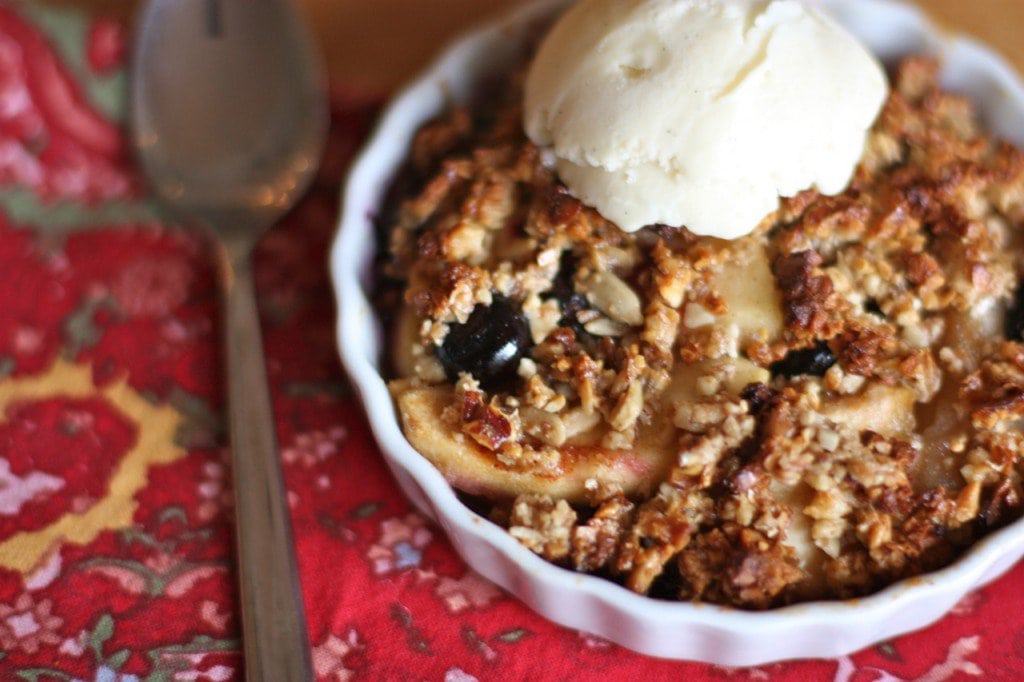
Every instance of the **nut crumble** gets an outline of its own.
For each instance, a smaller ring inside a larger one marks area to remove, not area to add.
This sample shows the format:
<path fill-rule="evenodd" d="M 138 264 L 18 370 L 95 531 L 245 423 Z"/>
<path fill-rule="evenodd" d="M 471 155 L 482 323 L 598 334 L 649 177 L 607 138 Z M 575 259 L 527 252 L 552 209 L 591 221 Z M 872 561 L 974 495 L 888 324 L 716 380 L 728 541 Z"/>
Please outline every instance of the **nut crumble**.
<path fill-rule="evenodd" d="M 385 308 L 395 311 L 392 390 L 407 438 L 462 492 L 488 501 L 492 512 L 523 545 L 559 565 L 612 578 L 641 594 L 761 609 L 810 599 L 855 597 L 948 563 L 983 534 L 1020 516 L 1022 508 L 1024 389 L 1024 153 L 982 134 L 971 102 L 938 89 L 936 62 L 912 57 L 895 69 L 893 88 L 848 191 L 832 198 L 810 190 L 782 202 L 751 235 L 731 242 L 695 236 L 684 229 L 658 225 L 628 235 L 568 194 L 544 154 L 521 133 L 520 82 L 505 83 L 486 106 L 454 109 L 420 129 L 381 226 L 385 242 L 381 263 Z"/>

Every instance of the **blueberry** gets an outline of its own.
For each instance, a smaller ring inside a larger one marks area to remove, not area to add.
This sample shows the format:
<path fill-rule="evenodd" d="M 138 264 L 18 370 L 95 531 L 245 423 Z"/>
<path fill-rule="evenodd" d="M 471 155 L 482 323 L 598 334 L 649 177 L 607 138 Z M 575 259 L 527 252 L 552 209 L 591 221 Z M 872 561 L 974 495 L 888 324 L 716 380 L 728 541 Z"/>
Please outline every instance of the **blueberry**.
<path fill-rule="evenodd" d="M 578 337 L 586 334 L 578 320 L 577 314 L 589 308 L 589 303 L 585 296 L 575 291 L 574 278 L 576 263 L 571 251 L 565 251 L 561 257 L 560 268 L 551 288 L 550 293 L 560 304 L 562 315 L 559 322 L 560 326 L 572 328 L 576 332 Z"/>
<path fill-rule="evenodd" d="M 1007 339 L 1020 342 L 1024 342 L 1024 281 L 1022 281 L 1017 290 L 1014 301 L 1008 310 L 1006 316 L 1005 331 Z"/>
<path fill-rule="evenodd" d="M 790 351 L 785 358 L 773 364 L 770 368 L 773 376 L 795 377 L 803 375 L 822 376 L 837 362 L 837 358 L 831 351 L 826 342 L 822 341 L 812 348 Z"/>
<path fill-rule="evenodd" d="M 755 415 L 760 414 L 762 410 L 770 404 L 772 400 L 776 397 L 777 393 L 763 383 L 753 383 L 748 385 L 741 391 L 740 396 L 748 403 L 750 413 Z"/>
<path fill-rule="evenodd" d="M 471 373 L 486 390 L 501 390 L 515 383 L 520 360 L 528 354 L 532 345 L 529 325 L 521 310 L 505 297 L 495 297 L 490 306 L 479 305 L 474 309 L 466 323 L 452 325 L 443 345 L 438 349 L 437 354 L 449 378 L 455 380 L 461 372 Z"/>

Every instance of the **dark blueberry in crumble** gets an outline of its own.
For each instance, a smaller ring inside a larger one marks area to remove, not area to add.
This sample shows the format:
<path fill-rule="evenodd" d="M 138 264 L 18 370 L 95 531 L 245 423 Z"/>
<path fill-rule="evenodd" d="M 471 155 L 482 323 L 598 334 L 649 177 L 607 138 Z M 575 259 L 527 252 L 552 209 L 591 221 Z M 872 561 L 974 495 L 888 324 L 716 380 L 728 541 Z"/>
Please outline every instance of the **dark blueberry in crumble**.
<path fill-rule="evenodd" d="M 574 277 L 576 266 L 575 258 L 570 251 L 565 251 L 561 258 L 560 267 L 549 294 L 559 302 L 562 312 L 559 324 L 574 330 L 579 338 L 586 334 L 578 320 L 578 313 L 588 309 L 590 305 L 586 297 L 575 290 Z"/>
<path fill-rule="evenodd" d="M 1007 339 L 1020 342 L 1024 342 L 1024 280 L 1018 287 L 1013 303 L 1007 311 L 1006 322 L 1006 327 L 1005 331 Z"/>
<path fill-rule="evenodd" d="M 773 376 L 795 377 L 804 375 L 823 376 L 838 360 L 829 348 L 826 342 L 822 341 L 813 347 L 805 349 L 791 351 L 781 360 L 770 366 Z"/>
<path fill-rule="evenodd" d="M 471 373 L 487 391 L 505 388 L 515 382 L 520 360 L 528 354 L 532 345 L 529 325 L 523 313 L 508 299 L 496 296 L 490 306 L 478 305 L 474 310 L 465 324 L 453 324 L 437 354 L 450 379 L 455 380 L 461 372 Z"/>

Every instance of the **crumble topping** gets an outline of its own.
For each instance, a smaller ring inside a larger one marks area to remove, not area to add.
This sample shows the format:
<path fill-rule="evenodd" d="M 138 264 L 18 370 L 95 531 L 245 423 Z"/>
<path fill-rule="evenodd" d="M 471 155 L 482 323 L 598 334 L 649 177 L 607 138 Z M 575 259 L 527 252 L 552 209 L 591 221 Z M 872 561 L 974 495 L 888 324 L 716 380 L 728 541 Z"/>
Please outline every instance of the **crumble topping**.
<path fill-rule="evenodd" d="M 611 577 L 641 594 L 761 609 L 810 599 L 856 597 L 948 563 L 984 533 L 1021 516 L 1024 462 L 1024 153 L 982 134 L 970 101 L 938 89 L 936 62 L 912 57 L 895 70 L 892 89 L 850 188 L 832 198 L 810 190 L 786 200 L 749 236 L 729 243 L 658 224 L 628 235 L 568 194 L 539 150 L 521 133 L 520 81 L 505 82 L 482 107 L 454 109 L 420 129 L 381 226 L 386 247 L 380 271 L 395 312 L 393 392 L 407 437 L 460 490 L 487 500 L 512 535 L 536 553 L 569 569 Z"/>

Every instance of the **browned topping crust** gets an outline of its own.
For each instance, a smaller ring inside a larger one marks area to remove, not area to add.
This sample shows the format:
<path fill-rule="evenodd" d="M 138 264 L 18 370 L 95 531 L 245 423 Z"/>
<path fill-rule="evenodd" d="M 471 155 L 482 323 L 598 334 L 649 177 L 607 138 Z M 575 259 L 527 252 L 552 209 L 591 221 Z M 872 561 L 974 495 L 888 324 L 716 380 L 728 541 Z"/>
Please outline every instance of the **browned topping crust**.
<path fill-rule="evenodd" d="M 487 107 L 454 110 L 421 129 L 413 144 L 407 173 L 386 224 L 385 277 L 400 284 L 403 304 L 394 332 L 396 377 L 392 387 L 408 437 L 460 490 L 489 499 L 510 533 L 530 549 L 560 565 L 617 579 L 641 594 L 759 608 L 818 598 L 858 596 L 947 563 L 982 534 L 1021 515 L 1024 465 L 1024 293 L 1018 293 L 1024 264 L 1024 154 L 981 133 L 969 101 L 939 90 L 933 60 L 905 60 L 847 193 L 829 198 L 810 190 L 785 201 L 748 237 L 732 242 L 696 237 L 684 229 L 656 225 L 627 235 L 567 193 L 542 153 L 521 132 L 518 87 L 509 87 Z"/>

